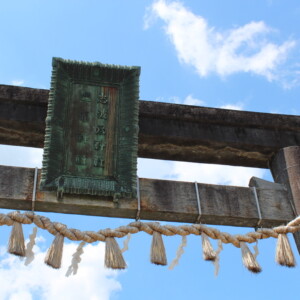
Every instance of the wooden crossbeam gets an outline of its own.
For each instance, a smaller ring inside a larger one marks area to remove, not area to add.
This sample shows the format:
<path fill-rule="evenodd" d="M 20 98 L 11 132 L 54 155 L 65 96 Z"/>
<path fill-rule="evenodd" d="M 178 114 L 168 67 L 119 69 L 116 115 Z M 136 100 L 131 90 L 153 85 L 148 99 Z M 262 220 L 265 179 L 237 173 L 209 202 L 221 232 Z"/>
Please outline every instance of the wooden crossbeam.
<path fill-rule="evenodd" d="M 140 216 L 142 220 L 153 220 L 195 223 L 199 215 L 195 183 L 163 180 L 140 179 L 140 189 L 141 207 Z M 259 218 L 258 208 L 253 188 L 203 184 L 198 183 L 201 212 L 201 222 L 205 224 L 225 225 L 249 227 L 254 227 L 258 224 Z M 113 202 L 112 199 L 78 195 L 64 195 L 63 200 L 58 200 L 55 192 L 44 192 L 37 190 L 35 205 L 35 211 L 54 212 L 74 214 L 103 216 L 135 219 L 137 212 L 137 199 L 120 199 L 118 203 Z M 0 166 L 0 207 L 5 208 L 23 210 L 31 210 L 34 175 L 34 169 L 4 166 Z M 259 179 L 251 178 L 250 185 L 256 188 L 262 219 L 260 226 L 267 227 L 281 225 L 294 218 L 293 211 L 284 185 L 271 183 Z"/>
<path fill-rule="evenodd" d="M 229 110 L 173 104 L 147 101 L 140 101 L 139 126 L 139 157 L 196 162 L 264 168 L 268 168 L 268 164 L 272 156 L 284 147 L 300 145 L 300 116 L 294 116 Z M 43 148 L 45 123 L 48 95 L 49 90 L 35 89 L 4 85 L 0 85 L 0 144 L 36 147 Z"/>

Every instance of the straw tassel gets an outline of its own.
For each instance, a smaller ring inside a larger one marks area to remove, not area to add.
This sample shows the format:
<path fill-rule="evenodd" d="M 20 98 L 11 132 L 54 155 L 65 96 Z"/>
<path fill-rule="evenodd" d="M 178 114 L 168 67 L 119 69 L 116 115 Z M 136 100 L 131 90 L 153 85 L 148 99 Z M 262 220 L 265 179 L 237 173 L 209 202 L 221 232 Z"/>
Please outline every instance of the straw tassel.
<path fill-rule="evenodd" d="M 215 261 L 217 257 L 217 253 L 214 250 L 211 244 L 208 236 L 203 232 L 201 233 L 202 241 L 203 259 L 207 261 Z"/>
<path fill-rule="evenodd" d="M 61 266 L 62 257 L 63 251 L 64 240 L 64 236 L 59 233 L 57 233 L 53 242 L 48 251 L 45 258 L 45 263 L 49 266 L 55 269 L 59 269 Z"/>
<path fill-rule="evenodd" d="M 105 242 L 106 245 L 105 250 L 105 265 L 107 268 L 116 269 L 125 269 L 127 266 L 125 262 L 121 251 L 118 244 L 115 239 L 114 237 L 106 237 Z"/>
<path fill-rule="evenodd" d="M 161 233 L 157 232 L 158 231 L 153 231 L 151 249 L 151 263 L 158 265 L 167 265 L 167 259 L 164 244 Z"/>
<path fill-rule="evenodd" d="M 254 273 L 258 273 L 261 272 L 261 268 L 256 259 L 256 258 L 251 252 L 249 248 L 246 244 L 245 242 L 240 242 L 240 245 L 242 253 L 242 260 L 245 267 L 250 271 Z"/>
<path fill-rule="evenodd" d="M 15 255 L 22 257 L 26 256 L 25 255 L 25 247 L 24 236 L 22 226 L 22 224 L 15 221 L 14 221 L 10 237 L 8 247 L 8 252 Z"/>
<path fill-rule="evenodd" d="M 291 248 L 289 240 L 286 234 L 279 234 L 276 248 L 276 254 L 275 259 L 277 263 L 283 266 L 291 267 L 295 267 L 296 264 L 292 249 Z"/>

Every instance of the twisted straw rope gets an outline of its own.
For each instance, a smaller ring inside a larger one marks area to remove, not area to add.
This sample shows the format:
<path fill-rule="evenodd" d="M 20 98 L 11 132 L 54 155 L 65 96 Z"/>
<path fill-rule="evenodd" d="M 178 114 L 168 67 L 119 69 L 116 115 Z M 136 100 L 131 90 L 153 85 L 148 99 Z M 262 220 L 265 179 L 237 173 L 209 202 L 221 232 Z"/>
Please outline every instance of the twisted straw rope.
<path fill-rule="evenodd" d="M 154 231 L 155 231 L 167 236 L 172 236 L 176 235 L 185 236 L 192 234 L 199 235 L 203 232 L 211 238 L 219 240 L 226 244 L 232 243 L 236 247 L 240 248 L 240 242 L 253 243 L 260 239 L 265 239 L 271 237 L 277 238 L 279 234 L 294 233 L 300 230 L 300 216 L 291 221 L 285 226 L 281 226 L 270 229 L 260 229 L 255 232 L 250 232 L 243 235 L 232 235 L 225 232 L 221 232 L 215 228 L 211 228 L 201 224 L 175 226 L 171 225 L 161 225 L 157 222 L 141 222 L 139 221 L 130 223 L 126 226 L 121 226 L 115 229 L 107 229 L 96 231 L 81 231 L 77 229 L 69 228 L 64 224 L 57 222 L 52 222 L 49 218 L 35 214 L 31 212 L 20 213 L 16 211 L 6 214 L 0 214 L 0 226 L 5 225 L 12 226 L 15 221 L 22 224 L 31 224 L 33 223 L 38 227 L 46 230 L 54 236 L 58 234 L 58 233 L 71 240 L 76 241 L 83 241 L 88 243 L 92 243 L 98 241 L 105 241 L 106 237 L 114 237 L 121 238 L 125 236 L 129 233 L 134 234 L 142 231 L 152 235 Z"/>

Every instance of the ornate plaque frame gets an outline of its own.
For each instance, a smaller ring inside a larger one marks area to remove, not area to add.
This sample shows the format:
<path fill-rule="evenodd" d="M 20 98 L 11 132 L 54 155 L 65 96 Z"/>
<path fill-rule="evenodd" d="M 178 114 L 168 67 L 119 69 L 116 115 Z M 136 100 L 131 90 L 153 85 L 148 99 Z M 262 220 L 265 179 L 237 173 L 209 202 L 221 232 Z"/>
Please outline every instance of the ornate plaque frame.
<path fill-rule="evenodd" d="M 110 196 L 115 198 L 122 197 L 136 197 L 136 182 L 138 135 L 138 115 L 139 83 L 140 67 L 131 67 L 72 61 L 59 58 L 53 58 L 53 67 L 46 122 L 46 130 L 44 148 L 43 166 L 40 186 L 41 190 L 56 190 L 60 199 L 64 193 Z"/>

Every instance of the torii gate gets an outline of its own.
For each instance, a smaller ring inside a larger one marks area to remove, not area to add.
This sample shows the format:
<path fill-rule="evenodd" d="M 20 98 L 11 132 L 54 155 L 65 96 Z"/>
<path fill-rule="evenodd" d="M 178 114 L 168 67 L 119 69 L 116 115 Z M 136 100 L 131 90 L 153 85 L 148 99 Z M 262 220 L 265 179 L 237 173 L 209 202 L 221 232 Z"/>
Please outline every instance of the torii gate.
<path fill-rule="evenodd" d="M 92 196 L 87 195 L 75 196 L 67 193 L 62 200 L 57 198 L 56 193 L 37 189 L 35 197 L 35 211 L 56 212 L 126 218 L 135 218 L 138 211 L 141 219 L 193 223 L 200 219 L 202 223 L 207 224 L 253 227 L 261 226 L 267 228 L 284 224 L 293 219 L 300 214 L 300 186 L 298 182 L 300 174 L 300 117 L 296 116 L 240 111 L 145 101 L 139 100 L 139 123 L 138 156 L 148 158 L 262 168 L 270 168 L 275 183 L 252 177 L 249 183 L 250 188 L 139 178 L 140 204 L 135 198 L 117 202 L 104 200 L 98 197 L 96 202 Z M 0 144 L 43 148 L 48 96 L 49 90 L 4 85 L 0 85 Z M 0 166 L 0 208 L 31 210 L 35 169 L 4 166 Z M 294 234 L 298 250 L 300 250 L 300 235 Z"/>

